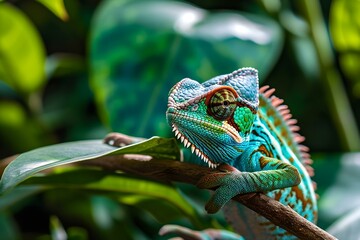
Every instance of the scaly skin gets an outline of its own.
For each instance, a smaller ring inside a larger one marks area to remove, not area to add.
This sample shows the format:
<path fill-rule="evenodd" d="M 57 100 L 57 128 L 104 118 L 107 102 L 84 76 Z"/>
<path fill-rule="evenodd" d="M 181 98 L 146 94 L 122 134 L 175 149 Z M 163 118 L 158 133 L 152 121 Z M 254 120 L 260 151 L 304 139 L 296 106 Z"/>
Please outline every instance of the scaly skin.
<path fill-rule="evenodd" d="M 311 222 L 315 222 L 317 217 L 317 210 L 316 199 L 312 182 L 310 178 L 311 168 L 307 166 L 310 160 L 305 147 L 299 144 L 304 138 L 294 132 L 297 130 L 296 121 L 292 119 L 286 106 L 281 105 L 282 100 L 272 96 L 273 90 L 264 87 L 259 90 L 257 70 L 250 68 L 242 68 L 230 74 L 216 77 L 201 84 L 188 78 L 182 80 L 171 89 L 169 94 L 168 109 L 166 113 L 167 120 L 178 138 L 198 156 L 212 167 L 231 165 L 233 170 L 227 170 L 222 174 L 215 174 L 205 177 L 198 183 L 199 187 L 205 188 L 218 187 L 213 196 L 205 207 L 210 214 L 216 212 L 225 205 L 224 209 L 227 220 L 240 235 L 246 239 L 297 239 L 289 233 L 273 224 L 266 219 L 252 211 L 234 202 L 229 202 L 234 195 L 255 192 L 262 192 L 286 205 L 288 205 Z M 213 231 L 213 236 L 205 232 L 186 231 L 166 226 L 161 230 L 161 234 L 185 232 L 196 239 L 221 239 L 223 235 L 230 236 L 231 233 L 224 231 Z"/>

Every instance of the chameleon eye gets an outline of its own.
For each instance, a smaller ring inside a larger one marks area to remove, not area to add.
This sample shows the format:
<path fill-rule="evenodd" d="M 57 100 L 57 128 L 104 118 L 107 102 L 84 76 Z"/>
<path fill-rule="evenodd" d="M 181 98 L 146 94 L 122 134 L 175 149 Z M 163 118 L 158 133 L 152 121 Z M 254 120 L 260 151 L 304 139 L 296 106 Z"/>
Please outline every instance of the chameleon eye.
<path fill-rule="evenodd" d="M 236 108 L 237 104 L 236 103 L 236 97 L 234 96 L 234 92 L 226 88 L 223 88 L 213 93 L 212 94 L 207 102 L 208 112 L 211 116 L 218 120 L 222 121 L 226 120 L 230 117 L 231 117 Z"/>

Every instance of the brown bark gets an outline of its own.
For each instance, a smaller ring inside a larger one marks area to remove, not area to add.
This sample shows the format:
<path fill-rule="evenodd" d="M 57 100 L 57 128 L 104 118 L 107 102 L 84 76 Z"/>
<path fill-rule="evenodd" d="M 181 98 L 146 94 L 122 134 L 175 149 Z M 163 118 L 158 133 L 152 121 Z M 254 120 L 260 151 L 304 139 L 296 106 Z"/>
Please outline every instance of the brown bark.
<path fill-rule="evenodd" d="M 151 160 L 134 155 L 125 155 L 123 156 L 109 156 L 82 162 L 82 164 L 97 166 L 111 170 L 119 170 L 133 174 L 167 182 L 175 181 L 187 183 L 195 185 L 202 177 L 208 174 L 213 173 L 220 170 L 208 168 L 193 164 L 175 161 Z M 242 204 L 263 216 L 275 224 L 286 230 L 301 239 L 337 239 L 302 217 L 289 207 L 283 205 L 279 202 L 261 193 L 238 195 L 232 199 Z"/>

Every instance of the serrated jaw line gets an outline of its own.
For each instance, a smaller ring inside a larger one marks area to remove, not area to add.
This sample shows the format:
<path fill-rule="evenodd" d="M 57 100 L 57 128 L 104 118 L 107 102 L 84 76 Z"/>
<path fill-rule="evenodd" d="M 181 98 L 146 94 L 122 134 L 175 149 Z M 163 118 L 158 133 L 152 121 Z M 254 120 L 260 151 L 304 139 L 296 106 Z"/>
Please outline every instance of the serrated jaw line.
<path fill-rule="evenodd" d="M 180 140 L 186 148 L 190 148 L 192 153 L 194 153 L 206 163 L 207 163 L 210 168 L 216 168 L 219 164 L 214 163 L 199 149 L 192 143 L 190 142 L 188 138 L 181 133 L 178 129 L 175 124 L 172 124 L 172 130 L 174 133 L 176 138 Z"/>

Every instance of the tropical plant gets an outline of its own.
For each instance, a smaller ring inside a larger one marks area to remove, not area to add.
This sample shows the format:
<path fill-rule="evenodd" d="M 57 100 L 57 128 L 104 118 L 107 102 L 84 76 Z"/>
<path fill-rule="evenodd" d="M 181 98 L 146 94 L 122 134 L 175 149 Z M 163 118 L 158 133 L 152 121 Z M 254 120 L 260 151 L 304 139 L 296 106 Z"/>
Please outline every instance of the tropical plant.
<path fill-rule="evenodd" d="M 142 144 L 119 149 L 104 145 L 100 140 L 110 131 L 118 131 L 131 135 L 149 138 L 153 136 L 172 137 L 164 116 L 167 100 L 167 93 L 174 83 L 185 77 L 203 81 L 245 66 L 251 66 L 259 69 L 261 84 L 269 84 L 277 89 L 277 95 L 285 99 L 299 123 L 313 154 L 320 208 L 319 225 L 341 239 L 358 239 L 360 234 L 358 230 L 360 199 L 358 180 L 360 176 L 359 159 L 360 138 L 358 128 L 360 116 L 358 109 L 360 90 L 358 68 L 360 33 L 357 1 L 337 0 L 330 2 L 307 0 L 295 2 L 283 0 L 229 1 L 118 0 L 88 1 L 39 0 L 35 1 L 0 1 L 0 152 L 2 171 L 0 205 L 0 239 L 36 239 L 40 238 L 69 239 L 137 239 L 160 238 L 157 233 L 161 225 L 172 222 L 198 229 L 209 227 L 227 227 L 221 215 L 209 216 L 204 213 L 203 206 L 209 193 L 185 184 L 173 184 L 155 181 L 121 172 L 114 172 L 85 163 L 104 155 L 122 156 L 126 153 L 144 153 L 160 160 L 181 158 L 175 141 L 163 138 L 152 138 Z M 191 154 L 184 151 L 184 160 Z M 25 152 L 16 158 L 12 155 Z"/>

